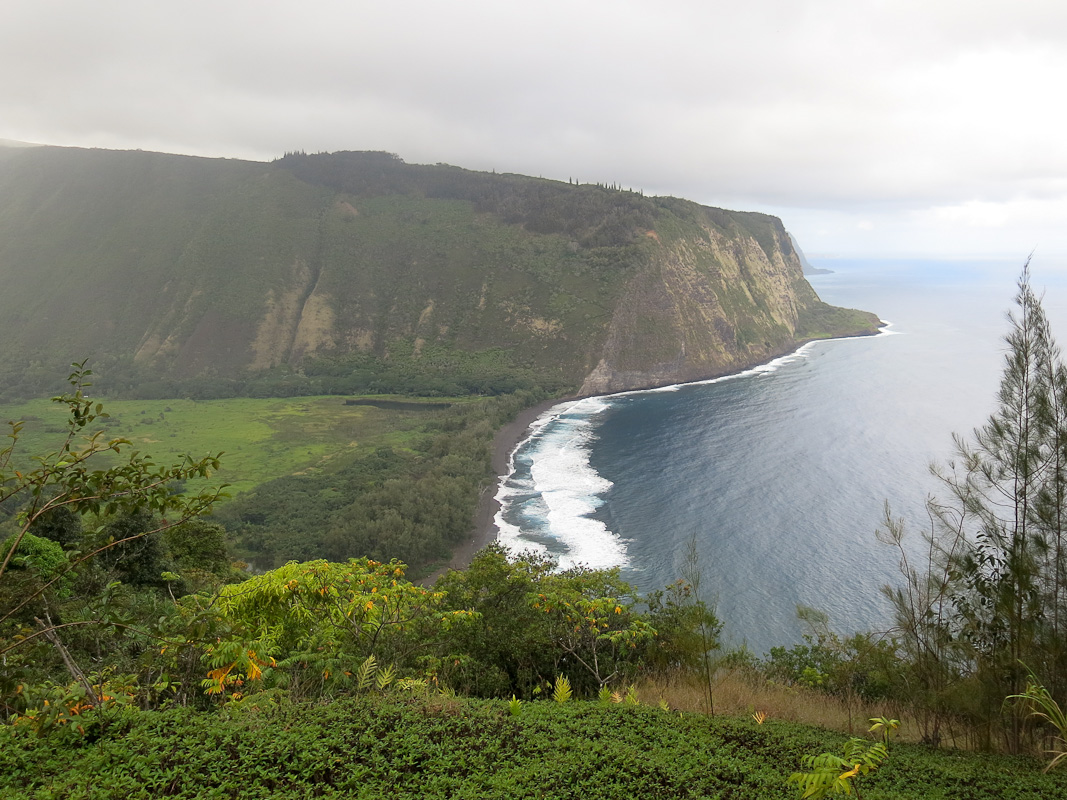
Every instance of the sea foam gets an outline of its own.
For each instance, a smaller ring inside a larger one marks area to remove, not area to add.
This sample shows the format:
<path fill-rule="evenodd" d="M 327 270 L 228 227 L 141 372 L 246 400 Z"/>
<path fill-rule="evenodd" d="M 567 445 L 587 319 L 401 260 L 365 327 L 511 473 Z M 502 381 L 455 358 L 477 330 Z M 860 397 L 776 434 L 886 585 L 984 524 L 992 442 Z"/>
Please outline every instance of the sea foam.
<path fill-rule="evenodd" d="M 514 552 L 529 551 L 555 558 L 561 570 L 579 564 L 593 568 L 630 567 L 625 541 L 592 515 L 604 502 L 603 497 L 613 486 L 612 482 L 600 476 L 590 463 L 591 447 L 596 437 L 597 417 L 610 407 L 614 398 L 665 392 L 675 392 L 688 385 L 706 385 L 773 374 L 785 365 L 808 358 L 820 342 L 841 340 L 818 340 L 804 344 L 792 352 L 751 368 L 727 375 L 695 382 L 638 390 L 562 403 L 549 409 L 530 426 L 530 432 L 512 454 L 507 475 L 500 482 L 496 496 L 500 508 L 494 520 L 498 531 L 498 541 Z M 879 335 L 891 335 L 891 323 L 885 323 Z"/>
<path fill-rule="evenodd" d="M 603 502 L 602 497 L 613 484 L 599 475 L 590 463 L 590 449 L 595 437 L 596 417 L 611 406 L 610 399 L 597 396 L 554 406 L 532 425 L 530 434 L 514 452 L 507 477 L 501 482 L 496 498 L 502 507 L 495 518 L 499 541 L 514 551 L 530 550 L 557 558 L 561 570 L 580 564 L 593 568 L 628 565 L 625 544 L 600 521 L 590 517 Z"/>

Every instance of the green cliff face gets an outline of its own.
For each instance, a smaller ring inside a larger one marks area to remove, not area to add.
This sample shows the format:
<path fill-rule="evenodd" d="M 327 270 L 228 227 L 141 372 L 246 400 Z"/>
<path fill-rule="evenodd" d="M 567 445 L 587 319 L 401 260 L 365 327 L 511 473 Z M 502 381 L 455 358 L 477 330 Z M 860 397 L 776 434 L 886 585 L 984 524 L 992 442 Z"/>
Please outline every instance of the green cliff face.
<path fill-rule="evenodd" d="M 874 317 L 824 306 L 804 279 L 796 254 L 779 219 L 714 209 L 671 198 L 650 198 L 610 188 L 466 171 L 454 167 L 409 165 L 385 153 L 294 154 L 269 164 L 155 154 L 41 147 L 12 151 L 0 166 L 0 373 L 17 376 L 43 363 L 62 364 L 88 356 L 159 374 L 191 378 L 286 369 L 380 369 L 393 363 L 446 372 L 473 361 L 556 388 L 598 393 L 713 376 L 758 363 L 812 337 L 873 332 Z"/>
<path fill-rule="evenodd" d="M 800 342 L 813 338 L 872 333 L 877 329 L 878 319 L 869 313 L 831 307 L 821 302 L 802 274 L 801 265 L 780 220 L 763 214 L 728 212 L 671 199 L 669 215 L 663 215 L 656 231 L 647 234 L 655 244 L 629 280 L 615 309 L 598 365 L 583 383 L 582 393 L 596 394 L 713 377 L 747 368 L 794 349 Z"/>

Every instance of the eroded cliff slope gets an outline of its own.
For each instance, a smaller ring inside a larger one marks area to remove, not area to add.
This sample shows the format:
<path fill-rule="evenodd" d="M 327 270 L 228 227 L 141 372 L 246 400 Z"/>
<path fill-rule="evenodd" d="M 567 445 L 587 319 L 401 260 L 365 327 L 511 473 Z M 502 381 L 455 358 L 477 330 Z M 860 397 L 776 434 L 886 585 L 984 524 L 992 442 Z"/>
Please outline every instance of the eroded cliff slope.
<path fill-rule="evenodd" d="M 800 261 L 780 220 L 764 215 L 720 211 L 674 200 L 671 215 L 662 217 L 658 230 L 648 235 L 656 244 L 628 282 L 615 309 L 598 365 L 582 384 L 582 394 L 598 394 L 719 376 L 761 363 L 795 348 L 799 343 L 813 338 L 873 333 L 879 323 L 873 314 L 828 306 L 821 302 L 803 275 Z"/>
<path fill-rule="evenodd" d="M 384 153 L 293 154 L 270 164 L 143 153 L 41 147 L 18 150 L 0 162 L 0 371 L 8 384 L 33 390 L 34 371 L 90 356 L 131 380 L 233 380 L 235 376 L 284 373 L 290 386 L 305 379 L 311 391 L 337 386 L 375 391 L 441 391 L 454 385 L 465 391 L 503 391 L 514 376 L 551 389 L 599 393 L 712 376 L 763 361 L 810 337 L 872 332 L 876 321 L 868 314 L 833 309 L 821 303 L 805 280 L 790 239 L 777 218 L 703 207 L 673 198 L 650 198 L 614 188 L 474 172 L 444 165 L 411 165 Z"/>

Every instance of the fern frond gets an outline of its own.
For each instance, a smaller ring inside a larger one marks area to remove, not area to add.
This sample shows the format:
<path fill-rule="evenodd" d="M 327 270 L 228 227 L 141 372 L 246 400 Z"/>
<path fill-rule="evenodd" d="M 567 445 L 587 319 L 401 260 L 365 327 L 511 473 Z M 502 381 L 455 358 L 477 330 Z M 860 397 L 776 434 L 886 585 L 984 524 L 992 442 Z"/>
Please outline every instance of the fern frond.
<path fill-rule="evenodd" d="M 561 674 L 556 678 L 553 694 L 553 700 L 558 703 L 564 703 L 570 700 L 572 695 L 571 685 L 568 678 Z"/>
<path fill-rule="evenodd" d="M 413 694 L 425 694 L 428 690 L 428 683 L 425 679 L 403 678 L 398 680 L 396 685 L 398 690 L 409 692 Z"/>
<path fill-rule="evenodd" d="M 386 667 L 378 671 L 375 680 L 376 685 L 379 691 L 384 691 L 393 681 L 395 677 L 395 665 L 390 664 Z"/>
<path fill-rule="evenodd" d="M 371 654 L 367 658 L 359 667 L 355 675 L 357 689 L 360 693 L 366 691 L 370 686 L 378 667 L 375 657 Z"/>

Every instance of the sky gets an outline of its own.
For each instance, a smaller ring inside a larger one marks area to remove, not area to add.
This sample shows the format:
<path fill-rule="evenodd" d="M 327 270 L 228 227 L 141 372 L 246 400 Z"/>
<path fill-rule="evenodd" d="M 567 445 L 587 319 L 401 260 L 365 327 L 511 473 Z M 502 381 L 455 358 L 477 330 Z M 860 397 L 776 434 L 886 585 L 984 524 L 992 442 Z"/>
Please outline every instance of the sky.
<path fill-rule="evenodd" d="M 290 151 L 387 150 L 412 163 L 449 163 L 467 168 L 605 183 L 780 216 L 813 262 L 822 257 L 983 257 L 1067 261 L 1067 4 L 1059 0 L 602 0 L 376 0 L 258 0 L 5 0 L 0 15 L 0 139 L 69 146 L 154 150 L 203 156 L 269 160 Z"/>

